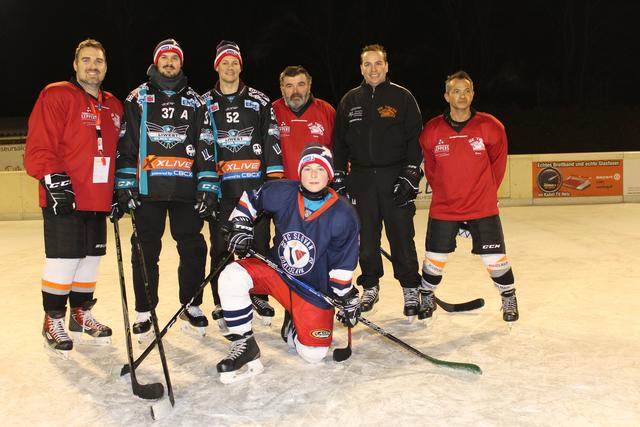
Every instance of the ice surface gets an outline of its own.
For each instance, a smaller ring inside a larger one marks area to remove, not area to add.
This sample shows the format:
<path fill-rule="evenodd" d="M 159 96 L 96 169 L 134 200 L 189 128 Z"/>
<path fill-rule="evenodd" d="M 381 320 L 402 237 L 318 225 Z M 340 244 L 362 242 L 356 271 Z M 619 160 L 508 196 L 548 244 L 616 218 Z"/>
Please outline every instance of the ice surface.
<path fill-rule="evenodd" d="M 508 207 L 501 210 L 509 258 L 514 268 L 521 317 L 510 333 L 501 318 L 499 297 L 478 257 L 470 255 L 470 240 L 458 239 L 458 251 L 450 257 L 438 295 L 447 302 L 461 302 L 483 296 L 487 306 L 473 313 L 447 313 L 438 308 L 436 320 L 427 328 L 422 324 L 408 325 L 402 317 L 402 293 L 387 261 L 377 312 L 367 318 L 432 357 L 481 365 L 483 376 L 435 367 L 359 324 L 353 331 L 353 356 L 342 364 L 330 361 L 311 366 L 289 351 L 278 335 L 283 313 L 279 306 L 271 329 L 256 321 L 254 326 L 266 371 L 246 382 L 225 386 L 219 382 L 214 365 L 227 353 L 228 345 L 212 323 L 203 339 L 184 334 L 176 324 L 164 340 L 177 403 L 173 412 L 154 426 L 240 425 L 289 426 L 369 425 L 480 426 L 640 426 L 640 204 Z M 0 222 L 0 270 L 4 299 L 0 337 L 0 420 L 3 426 L 138 426 L 152 424 L 148 403 L 133 396 L 128 381 L 114 378 L 109 370 L 126 362 L 122 317 L 112 229 L 109 233 L 108 253 L 100 268 L 95 316 L 115 330 L 111 348 L 75 347 L 69 362 L 52 357 L 42 348 L 40 279 L 43 259 L 42 221 Z M 177 254 L 167 231 L 161 257 L 161 299 L 158 310 L 162 325 L 179 309 L 176 280 Z M 137 372 L 141 383 L 162 381 L 162 369 L 154 351 Z M 130 225 L 123 219 L 122 228 L 129 302 L 133 306 L 129 261 Z M 422 257 L 427 210 L 419 210 L 415 220 L 417 253 Z M 335 333 L 337 346 L 345 346 L 346 330 L 340 326 Z M 208 316 L 214 306 L 207 288 L 203 308 Z"/>

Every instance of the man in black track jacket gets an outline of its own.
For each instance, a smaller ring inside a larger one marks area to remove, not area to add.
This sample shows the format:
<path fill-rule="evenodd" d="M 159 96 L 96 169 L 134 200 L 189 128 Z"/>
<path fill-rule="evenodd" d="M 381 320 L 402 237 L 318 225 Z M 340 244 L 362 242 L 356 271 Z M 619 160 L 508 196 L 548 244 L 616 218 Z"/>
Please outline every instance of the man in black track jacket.
<path fill-rule="evenodd" d="M 333 138 L 333 146 L 336 171 L 333 186 L 336 191 L 349 197 L 357 209 L 361 223 L 359 260 L 362 273 L 356 283 L 364 287 L 360 308 L 365 312 L 371 310 L 379 297 L 379 278 L 384 274 L 380 251 L 380 238 L 383 220 L 393 259 L 394 276 L 401 284 L 405 300 L 404 314 L 412 319 L 418 312 L 418 288 L 420 280 L 414 237 L 415 200 L 421 175 L 422 154 L 418 140 L 422 121 L 418 105 L 408 90 L 387 80 L 388 65 L 386 52 L 380 44 L 363 47 L 361 54 L 361 72 L 365 81 L 359 86 L 349 91 L 342 99 L 337 110 Z"/>

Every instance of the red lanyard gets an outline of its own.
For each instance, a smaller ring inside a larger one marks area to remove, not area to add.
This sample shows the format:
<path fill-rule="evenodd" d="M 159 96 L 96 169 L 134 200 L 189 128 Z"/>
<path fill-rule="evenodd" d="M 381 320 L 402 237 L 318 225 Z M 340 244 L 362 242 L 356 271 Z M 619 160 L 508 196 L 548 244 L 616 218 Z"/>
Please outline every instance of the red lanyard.
<path fill-rule="evenodd" d="M 92 100 L 90 98 L 90 107 L 94 116 L 96 117 L 95 125 L 96 129 L 97 143 L 98 151 L 101 157 L 102 163 L 104 165 L 106 165 L 106 160 L 103 155 L 103 145 L 101 127 L 101 121 L 102 99 L 102 91 L 99 91 L 97 99 L 98 103 L 97 107 L 97 111 Z"/>

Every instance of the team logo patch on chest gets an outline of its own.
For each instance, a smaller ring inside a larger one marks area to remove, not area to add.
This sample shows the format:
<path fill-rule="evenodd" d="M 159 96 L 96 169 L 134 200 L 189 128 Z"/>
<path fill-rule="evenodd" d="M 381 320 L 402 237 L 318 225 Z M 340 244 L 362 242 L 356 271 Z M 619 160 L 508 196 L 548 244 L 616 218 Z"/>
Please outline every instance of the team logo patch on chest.
<path fill-rule="evenodd" d="M 448 156 L 450 151 L 450 146 L 441 139 L 439 139 L 437 144 L 433 147 L 433 152 L 436 157 L 439 157 Z"/>
<path fill-rule="evenodd" d="M 310 122 L 307 124 L 310 134 L 313 135 L 323 136 L 324 134 L 324 128 L 321 123 L 315 122 Z"/>
<path fill-rule="evenodd" d="M 187 136 L 186 133 L 189 127 L 189 125 L 176 126 L 168 125 L 161 126 L 147 121 L 147 128 L 149 140 L 158 143 L 168 150 L 185 141 Z"/>
<path fill-rule="evenodd" d="M 290 274 L 296 276 L 301 276 L 307 273 L 312 269 L 315 262 L 316 248 L 314 242 L 302 233 L 293 231 L 285 233 L 278 248 L 278 253 L 281 263 L 283 269 Z"/>
<path fill-rule="evenodd" d="M 479 137 L 473 137 L 468 141 L 473 151 L 477 154 L 479 154 L 479 152 L 486 151 L 485 145 L 483 141 L 483 138 Z"/>
<path fill-rule="evenodd" d="M 218 143 L 220 147 L 227 149 L 234 153 L 239 151 L 250 144 L 252 139 L 253 127 L 249 127 L 241 130 L 234 129 L 224 130 L 219 130 L 218 139 Z"/>
<path fill-rule="evenodd" d="M 381 118 L 395 118 L 397 114 L 397 109 L 393 107 L 385 105 L 377 108 L 378 113 Z"/>

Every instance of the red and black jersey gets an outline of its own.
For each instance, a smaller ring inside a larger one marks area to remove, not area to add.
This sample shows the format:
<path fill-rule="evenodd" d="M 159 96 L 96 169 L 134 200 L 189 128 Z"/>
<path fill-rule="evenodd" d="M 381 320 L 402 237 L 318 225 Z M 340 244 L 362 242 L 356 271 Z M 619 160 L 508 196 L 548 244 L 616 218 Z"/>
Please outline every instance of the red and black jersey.
<path fill-rule="evenodd" d="M 24 163 L 28 174 L 39 180 L 49 173 L 64 172 L 69 175 L 75 195 L 76 207 L 77 211 L 109 212 L 111 206 L 114 184 L 115 153 L 123 114 L 122 103 L 109 92 L 101 91 L 98 99 L 91 96 L 80 86 L 71 82 L 57 82 L 47 86 L 42 90 L 29 118 L 27 139 Z M 94 182 L 94 164 L 97 161 L 108 163 L 108 178 L 106 182 Z M 40 187 L 39 194 L 40 207 L 46 207 L 46 197 L 44 188 Z M 99 148 L 96 125 L 99 121 L 103 146 Z"/>
<path fill-rule="evenodd" d="M 433 219 L 457 221 L 481 218 L 498 214 L 497 192 L 505 173 L 507 158 L 507 138 L 503 124 L 490 114 L 478 112 L 458 131 L 454 130 L 443 115 L 434 118 L 427 122 L 420 136 L 420 143 L 424 154 L 425 164 L 425 175 L 433 191 L 429 215 Z"/>
<path fill-rule="evenodd" d="M 302 150 L 309 143 L 314 142 L 319 143 L 332 149 L 332 135 L 335 116 L 335 109 L 327 102 L 311 96 L 307 104 L 298 112 L 292 111 L 286 104 L 283 98 L 276 100 L 272 105 L 275 112 L 280 134 L 280 140 L 285 178 L 298 181 L 298 164 Z"/>

